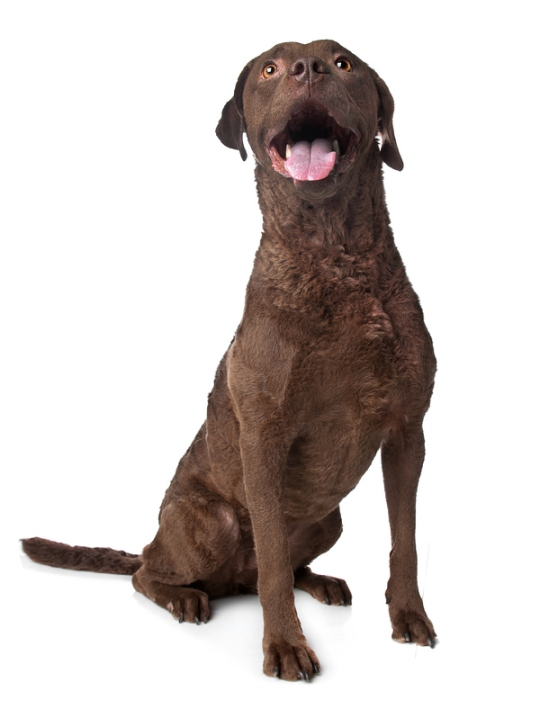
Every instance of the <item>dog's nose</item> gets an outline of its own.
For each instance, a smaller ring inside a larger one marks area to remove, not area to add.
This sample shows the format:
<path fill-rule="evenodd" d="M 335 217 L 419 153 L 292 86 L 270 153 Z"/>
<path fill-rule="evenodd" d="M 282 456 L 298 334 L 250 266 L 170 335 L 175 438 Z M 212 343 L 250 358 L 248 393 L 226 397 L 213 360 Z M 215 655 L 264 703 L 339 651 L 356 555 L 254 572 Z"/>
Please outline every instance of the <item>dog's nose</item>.
<path fill-rule="evenodd" d="M 304 57 L 298 59 L 291 64 L 288 71 L 289 75 L 294 77 L 297 81 L 303 83 L 314 83 L 323 78 L 324 75 L 330 73 L 327 64 L 317 57 Z"/>

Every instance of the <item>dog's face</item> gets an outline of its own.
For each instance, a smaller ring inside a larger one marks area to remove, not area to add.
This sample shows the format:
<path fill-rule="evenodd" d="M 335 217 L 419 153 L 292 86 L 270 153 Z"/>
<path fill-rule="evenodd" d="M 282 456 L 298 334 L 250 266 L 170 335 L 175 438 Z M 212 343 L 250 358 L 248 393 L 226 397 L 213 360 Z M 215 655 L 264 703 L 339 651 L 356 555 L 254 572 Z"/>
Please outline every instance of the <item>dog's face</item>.
<path fill-rule="evenodd" d="M 388 165 L 400 171 L 403 165 L 394 136 L 392 123 L 393 101 L 388 88 L 375 72 L 356 56 L 335 42 L 324 40 L 307 44 L 291 43 L 280 44 L 248 63 L 240 75 L 233 97 L 226 105 L 216 131 L 219 138 L 227 146 L 238 150 L 246 158 L 242 137 L 245 131 L 257 161 L 262 168 L 276 172 L 304 197 L 325 199 L 335 193 L 341 180 L 361 158 L 379 134 L 381 141 L 381 157 Z"/>

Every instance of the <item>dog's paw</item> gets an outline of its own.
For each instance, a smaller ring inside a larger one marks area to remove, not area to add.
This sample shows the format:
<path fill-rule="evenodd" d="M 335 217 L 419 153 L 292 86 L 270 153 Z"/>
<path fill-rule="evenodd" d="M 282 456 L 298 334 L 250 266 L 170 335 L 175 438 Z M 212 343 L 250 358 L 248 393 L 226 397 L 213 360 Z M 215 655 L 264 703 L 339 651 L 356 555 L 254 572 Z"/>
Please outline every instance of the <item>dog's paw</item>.
<path fill-rule="evenodd" d="M 277 639 L 264 644 L 264 657 L 263 670 L 266 675 L 290 681 L 302 680 L 310 681 L 312 677 L 320 672 L 320 664 L 316 655 L 302 636 L 297 642 L 291 643 L 283 639 Z"/>
<path fill-rule="evenodd" d="M 392 608 L 392 604 L 390 604 L 390 616 L 393 630 L 392 634 L 392 638 L 398 642 L 405 643 L 415 643 L 422 646 L 428 646 L 434 649 L 436 642 L 436 634 L 433 626 L 431 622 L 423 609 L 414 610 L 408 607 L 397 609 Z"/>
<path fill-rule="evenodd" d="M 198 624 L 207 622 L 210 618 L 210 608 L 208 595 L 200 590 L 184 587 L 174 589 L 174 597 L 167 603 L 166 607 L 177 621 L 182 622 L 190 622 Z"/>
<path fill-rule="evenodd" d="M 295 575 L 295 586 L 298 588 L 307 592 L 319 601 L 328 605 L 336 605 L 347 606 L 352 604 L 352 594 L 346 582 L 342 579 L 313 573 L 309 568 L 298 570 Z"/>

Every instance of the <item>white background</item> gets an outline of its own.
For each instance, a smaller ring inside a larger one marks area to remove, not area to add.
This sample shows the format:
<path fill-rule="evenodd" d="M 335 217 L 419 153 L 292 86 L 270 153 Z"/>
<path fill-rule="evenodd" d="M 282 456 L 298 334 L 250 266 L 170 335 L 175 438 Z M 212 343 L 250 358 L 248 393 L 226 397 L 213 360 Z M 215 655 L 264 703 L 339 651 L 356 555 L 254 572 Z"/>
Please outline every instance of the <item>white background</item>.
<path fill-rule="evenodd" d="M 441 707 L 538 706 L 538 374 L 538 110 L 538 67 L 532 2 L 418 2 L 200 3 L 115 1 L 24 2 L 2 2 L 0 13 L 1 329 L 1 526 L 3 693 L 9 707 L 286 706 Z M 182 626 L 133 590 L 129 578 L 45 569 L 23 558 L 18 538 L 37 535 L 75 544 L 111 546 L 137 552 L 154 537 L 159 504 L 178 461 L 201 424 L 216 367 L 240 320 L 244 292 L 261 228 L 251 168 L 215 138 L 215 126 L 245 62 L 280 41 L 334 38 L 370 63 L 387 82 L 396 101 L 395 133 L 406 166 L 401 174 L 386 169 L 387 196 L 396 239 L 435 341 L 439 370 L 433 404 L 426 420 L 427 457 L 419 493 L 418 540 L 421 590 L 440 639 L 435 651 L 392 643 L 384 598 L 389 537 L 379 460 L 343 505 L 345 532 L 337 547 L 314 564 L 314 569 L 346 577 L 355 597 L 352 609 L 326 608 L 301 592 L 296 596 L 304 630 L 323 665 L 323 674 L 308 685 L 279 682 L 262 676 L 262 618 L 257 597 L 214 602 L 214 619 L 205 627 Z"/>

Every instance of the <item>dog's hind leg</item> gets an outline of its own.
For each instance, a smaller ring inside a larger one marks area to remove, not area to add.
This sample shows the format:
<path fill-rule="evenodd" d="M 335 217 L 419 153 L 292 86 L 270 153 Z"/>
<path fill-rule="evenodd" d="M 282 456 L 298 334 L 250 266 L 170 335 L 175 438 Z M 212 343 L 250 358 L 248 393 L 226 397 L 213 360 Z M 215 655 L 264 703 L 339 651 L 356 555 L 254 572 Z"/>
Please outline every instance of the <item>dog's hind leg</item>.
<path fill-rule="evenodd" d="M 186 621 L 198 624 L 201 622 L 206 623 L 210 618 L 210 608 L 208 594 L 200 590 L 180 585 L 173 585 L 160 582 L 155 580 L 154 572 L 149 572 L 143 568 L 133 576 L 133 584 L 136 590 L 142 593 L 158 605 L 170 611 L 174 618 L 180 622 Z"/>
<path fill-rule="evenodd" d="M 307 592 L 317 600 L 328 605 L 350 605 L 352 601 L 352 594 L 346 582 L 342 579 L 314 573 L 308 566 L 315 558 L 329 550 L 338 540 L 342 532 L 342 524 L 339 506 L 326 517 L 318 522 L 293 526 L 289 538 L 291 562 L 294 570 L 294 586 Z"/>
<path fill-rule="evenodd" d="M 232 507 L 222 499 L 207 499 L 199 495 L 169 500 L 162 509 L 159 529 L 154 541 L 144 549 L 142 557 L 143 564 L 133 577 L 133 587 L 160 606 L 170 611 L 176 620 L 199 623 L 207 621 L 210 617 L 209 597 L 205 590 L 205 580 L 212 576 L 213 597 L 217 596 L 216 570 L 227 566 L 226 561 L 235 554 L 240 536 L 238 520 Z"/>

